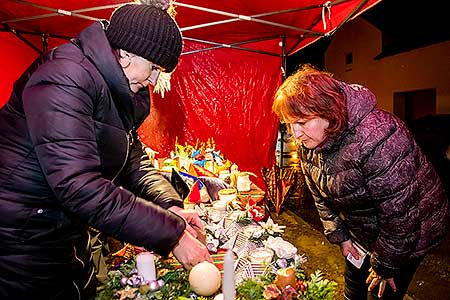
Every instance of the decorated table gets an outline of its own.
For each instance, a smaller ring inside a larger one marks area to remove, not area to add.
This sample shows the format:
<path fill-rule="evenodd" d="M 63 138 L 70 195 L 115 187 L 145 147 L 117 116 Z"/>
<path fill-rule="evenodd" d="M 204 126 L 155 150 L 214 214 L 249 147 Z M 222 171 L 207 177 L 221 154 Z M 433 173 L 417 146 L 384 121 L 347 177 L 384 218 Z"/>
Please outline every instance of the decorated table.
<path fill-rule="evenodd" d="M 183 147 L 168 163 L 163 161 L 160 169 L 185 200 L 185 207 L 196 210 L 204 224 L 205 232 L 199 233 L 199 240 L 205 243 L 213 258 L 213 263 L 205 262 L 198 264 L 189 271 L 185 270 L 174 257 L 162 258 L 139 247 L 127 244 L 124 248 L 110 256 L 108 279 L 97 295 L 97 300 L 114 299 L 133 299 L 137 300 L 162 299 L 212 299 L 216 300 L 253 299 L 332 299 L 336 283 L 326 279 L 320 271 L 307 276 L 301 267 L 306 261 L 306 255 L 297 253 L 296 247 L 282 238 L 284 227 L 273 222 L 266 206 L 264 192 L 250 181 L 248 175 L 255 175 L 242 172 L 245 180 L 239 183 L 239 175 L 233 178 L 233 170 L 221 169 L 220 163 L 210 164 L 213 168 L 202 170 L 205 164 L 196 168 L 195 175 L 188 171 L 194 169 L 192 162 L 182 160 L 180 153 L 186 154 L 184 158 L 193 158 L 193 152 L 184 153 L 187 147 Z M 222 164 L 234 165 L 222 160 Z"/>

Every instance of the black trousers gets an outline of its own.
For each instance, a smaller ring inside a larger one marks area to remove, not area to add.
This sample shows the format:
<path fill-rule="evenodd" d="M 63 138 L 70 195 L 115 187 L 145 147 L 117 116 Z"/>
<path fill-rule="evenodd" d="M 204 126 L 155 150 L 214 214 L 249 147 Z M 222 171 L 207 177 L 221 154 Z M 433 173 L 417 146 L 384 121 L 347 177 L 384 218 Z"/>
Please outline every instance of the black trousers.
<path fill-rule="evenodd" d="M 414 275 L 414 274 L 422 259 L 418 259 L 407 264 L 401 269 L 399 274 L 394 277 L 394 281 L 396 285 L 397 291 L 394 293 L 390 286 L 387 285 L 381 299 L 377 297 L 379 286 L 376 286 L 372 292 L 368 292 L 368 284 L 366 284 L 366 280 L 369 274 L 370 262 L 370 256 L 367 255 L 363 264 L 359 270 L 353 264 L 346 260 L 346 267 L 344 275 L 345 281 L 344 299 L 349 300 L 373 300 L 377 299 L 388 300 L 399 300 L 403 298 Z"/>

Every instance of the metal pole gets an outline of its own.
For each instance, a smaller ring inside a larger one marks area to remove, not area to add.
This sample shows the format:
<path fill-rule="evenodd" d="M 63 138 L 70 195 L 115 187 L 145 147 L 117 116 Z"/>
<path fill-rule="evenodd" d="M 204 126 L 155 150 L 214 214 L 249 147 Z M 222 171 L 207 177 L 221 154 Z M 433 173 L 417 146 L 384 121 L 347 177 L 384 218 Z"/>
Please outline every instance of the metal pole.
<path fill-rule="evenodd" d="M 241 42 L 229 44 L 218 43 L 210 41 L 192 38 L 186 37 L 182 39 L 201 43 L 216 45 L 215 47 L 211 47 L 200 49 L 189 51 L 182 53 L 182 55 L 186 55 L 191 54 L 202 52 L 215 49 L 224 48 L 229 48 L 233 49 L 246 51 L 273 56 L 280 56 L 279 54 L 265 51 L 252 49 L 243 47 L 237 47 L 237 45 L 247 44 L 250 43 L 268 40 L 274 39 L 276 37 L 270 37 L 259 39 Z"/>
<path fill-rule="evenodd" d="M 48 51 L 48 34 L 43 33 L 42 36 L 43 51 L 44 53 Z"/>
<path fill-rule="evenodd" d="M 362 0 L 346 17 L 340 24 L 333 29 L 326 33 L 326 36 L 330 36 L 340 28 L 348 21 L 354 16 L 358 13 L 358 11 L 369 1 L 367 0 Z"/>
<path fill-rule="evenodd" d="M 29 2 L 21 0 L 9 0 L 17 3 L 26 5 L 54 12 L 54 14 L 47 14 L 42 17 L 57 16 L 62 15 L 78 17 L 79 18 L 86 19 L 94 21 L 98 21 L 98 18 L 88 16 L 76 13 L 75 11 L 69 11 L 62 9 L 58 9 Z M 7 21 L 3 21 L 0 23 L 8 23 L 21 21 L 28 20 L 36 18 L 36 16 L 33 17 L 16 19 Z"/>
<path fill-rule="evenodd" d="M 222 11 L 203 7 L 188 4 L 177 2 L 176 5 L 179 6 L 197 10 L 208 12 L 215 14 L 227 16 L 233 18 L 233 19 L 214 22 L 185 27 L 180 30 L 185 31 L 221 24 L 232 22 L 244 20 L 245 21 L 250 21 L 269 25 L 308 33 L 319 36 L 323 35 L 323 33 L 315 31 L 297 27 L 283 24 L 269 21 L 263 20 L 258 19 L 252 16 L 249 16 L 232 13 Z M 267 15 L 273 14 L 277 14 L 279 12 L 272 12 Z M 264 16 L 264 14 L 261 15 Z"/>
<path fill-rule="evenodd" d="M 286 36 L 282 36 L 281 43 L 282 54 L 281 55 L 282 61 L 281 65 L 282 77 L 282 81 L 284 81 L 285 80 L 287 76 L 286 71 L 287 64 L 286 47 Z M 280 154 L 279 167 L 283 169 L 283 162 L 284 142 L 284 138 L 285 132 L 284 128 L 281 123 L 279 123 L 280 139 Z"/>
<path fill-rule="evenodd" d="M 3 24 L 4 28 L 5 26 L 6 31 L 8 31 L 12 33 L 16 36 L 23 42 L 34 50 L 40 54 L 42 54 L 42 50 L 41 50 L 29 41 L 18 32 L 10 27 L 8 24 Z"/>

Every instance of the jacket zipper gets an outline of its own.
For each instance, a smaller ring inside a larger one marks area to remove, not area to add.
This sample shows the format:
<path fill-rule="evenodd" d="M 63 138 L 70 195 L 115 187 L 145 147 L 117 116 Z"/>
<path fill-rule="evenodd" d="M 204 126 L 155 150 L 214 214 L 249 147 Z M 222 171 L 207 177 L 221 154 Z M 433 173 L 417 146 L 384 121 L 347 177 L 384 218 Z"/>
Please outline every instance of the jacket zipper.
<path fill-rule="evenodd" d="M 84 270 L 85 264 L 77 255 L 76 247 L 74 246 L 73 245 L 74 257 L 78 262 L 80 262 L 81 265 Z M 81 293 L 79 288 L 75 281 L 72 281 L 73 284 L 76 290 L 78 295 L 78 299 L 80 300 L 81 298 Z"/>
<path fill-rule="evenodd" d="M 76 248 L 77 247 L 73 246 L 74 254 L 75 259 L 81 263 L 83 269 L 85 267 L 85 263 L 77 256 Z"/>
<path fill-rule="evenodd" d="M 76 290 L 78 295 L 78 299 L 81 300 L 81 293 L 79 288 L 77 284 L 73 281 L 72 282 Z"/>
<path fill-rule="evenodd" d="M 119 175 L 121 173 L 125 166 L 128 158 L 130 147 L 134 142 L 133 133 L 133 128 L 126 134 L 127 144 L 126 142 L 127 146 L 126 155 L 123 163 L 120 169 L 117 174 L 113 177 L 112 181 L 114 182 Z"/>

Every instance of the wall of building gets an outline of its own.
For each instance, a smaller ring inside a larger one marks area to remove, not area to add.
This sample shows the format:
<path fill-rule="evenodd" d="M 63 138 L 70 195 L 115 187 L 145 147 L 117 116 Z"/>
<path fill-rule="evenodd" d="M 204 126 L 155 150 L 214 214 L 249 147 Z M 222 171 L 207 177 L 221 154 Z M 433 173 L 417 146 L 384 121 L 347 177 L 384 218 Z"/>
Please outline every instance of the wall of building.
<path fill-rule="evenodd" d="M 359 83 L 371 89 L 377 96 L 379 107 L 393 112 L 393 96 L 395 92 L 402 92 L 432 88 L 436 88 L 436 114 L 450 113 L 450 41 L 445 42 L 376 60 L 374 58 L 382 51 L 382 37 L 380 31 L 362 18 L 358 18 L 343 26 L 334 36 L 325 54 L 325 65 L 327 70 L 334 74 L 336 78 L 352 83 Z M 353 59 L 351 66 L 346 64 L 346 57 L 347 53 L 352 53 Z"/>

